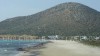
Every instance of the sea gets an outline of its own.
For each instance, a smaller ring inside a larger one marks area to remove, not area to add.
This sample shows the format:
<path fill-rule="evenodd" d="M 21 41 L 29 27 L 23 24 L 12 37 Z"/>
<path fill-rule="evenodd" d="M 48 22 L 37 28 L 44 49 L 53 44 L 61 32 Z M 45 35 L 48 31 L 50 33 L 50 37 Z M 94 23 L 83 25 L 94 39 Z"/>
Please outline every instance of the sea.
<path fill-rule="evenodd" d="M 42 42 L 46 42 L 43 40 L 0 40 L 0 56 L 15 56 L 21 51 L 16 50 L 19 48 L 26 47 L 33 46 Z"/>

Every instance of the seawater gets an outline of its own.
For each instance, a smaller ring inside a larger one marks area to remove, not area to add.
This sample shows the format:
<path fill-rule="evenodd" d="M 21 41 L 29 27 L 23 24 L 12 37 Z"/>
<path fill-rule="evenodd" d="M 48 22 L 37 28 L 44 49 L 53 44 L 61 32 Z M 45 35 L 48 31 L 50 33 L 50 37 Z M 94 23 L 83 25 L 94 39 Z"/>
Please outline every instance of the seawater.
<path fill-rule="evenodd" d="M 15 49 L 22 47 L 27 47 L 32 45 L 33 47 L 36 43 L 37 44 L 45 41 L 39 40 L 0 40 L 0 56 L 14 56 L 20 52 Z"/>

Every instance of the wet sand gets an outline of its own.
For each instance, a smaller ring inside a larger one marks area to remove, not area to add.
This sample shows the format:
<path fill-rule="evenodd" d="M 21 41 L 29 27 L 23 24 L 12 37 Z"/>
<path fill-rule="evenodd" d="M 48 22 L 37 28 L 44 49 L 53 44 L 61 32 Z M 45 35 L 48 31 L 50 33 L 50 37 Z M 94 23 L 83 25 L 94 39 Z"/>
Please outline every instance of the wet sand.
<path fill-rule="evenodd" d="M 16 55 L 14 56 L 38 56 L 40 52 L 39 52 L 36 50 L 37 51 L 33 50 L 35 51 L 30 51 L 26 52 L 28 51 L 23 51 Z"/>
<path fill-rule="evenodd" d="M 39 56 L 41 52 L 42 51 L 40 50 L 45 48 L 45 44 L 48 43 L 47 41 L 46 43 L 42 43 L 38 44 L 35 46 L 33 46 L 22 49 L 22 51 L 21 51 L 16 55 L 14 56 Z"/>

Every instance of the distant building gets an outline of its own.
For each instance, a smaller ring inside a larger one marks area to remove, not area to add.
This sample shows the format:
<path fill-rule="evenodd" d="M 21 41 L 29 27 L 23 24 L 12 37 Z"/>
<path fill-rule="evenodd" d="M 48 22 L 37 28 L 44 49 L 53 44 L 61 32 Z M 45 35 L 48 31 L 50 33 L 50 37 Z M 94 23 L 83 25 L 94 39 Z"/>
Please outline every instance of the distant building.
<path fill-rule="evenodd" d="M 87 36 L 80 36 L 80 40 L 88 40 Z"/>
<path fill-rule="evenodd" d="M 46 39 L 46 36 L 42 36 L 42 39 Z"/>
<path fill-rule="evenodd" d="M 53 36 L 48 36 L 49 39 L 54 40 L 58 40 L 60 38 L 59 35 L 51 35 Z"/>
<path fill-rule="evenodd" d="M 100 40 L 100 37 L 95 37 L 95 40 Z"/>

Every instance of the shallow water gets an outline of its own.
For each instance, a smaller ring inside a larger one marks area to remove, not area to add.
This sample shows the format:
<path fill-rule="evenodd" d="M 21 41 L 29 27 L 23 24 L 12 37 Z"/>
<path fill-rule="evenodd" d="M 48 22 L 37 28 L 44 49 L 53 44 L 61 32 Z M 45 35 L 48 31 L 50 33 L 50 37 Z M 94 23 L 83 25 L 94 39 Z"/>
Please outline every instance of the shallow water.
<path fill-rule="evenodd" d="M 16 50 L 17 48 L 22 47 L 34 46 L 34 45 L 39 43 L 44 41 L 36 40 L 30 40 L 32 41 L 28 40 L 0 40 L 0 56 L 14 56 L 20 52 Z"/>

